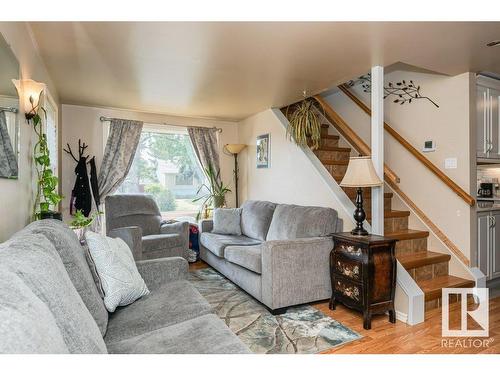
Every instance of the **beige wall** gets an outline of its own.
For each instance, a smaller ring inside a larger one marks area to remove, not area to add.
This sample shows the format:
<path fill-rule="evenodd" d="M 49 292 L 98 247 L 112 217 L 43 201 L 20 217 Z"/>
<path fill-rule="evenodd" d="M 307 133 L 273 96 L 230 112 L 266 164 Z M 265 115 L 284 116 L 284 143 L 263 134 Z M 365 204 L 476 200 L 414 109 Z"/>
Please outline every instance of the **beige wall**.
<path fill-rule="evenodd" d="M 415 101 L 410 104 L 399 105 L 386 98 L 384 108 L 386 121 L 416 148 L 421 150 L 425 140 L 434 140 L 436 144 L 436 151 L 424 155 L 466 191 L 470 192 L 471 168 L 469 105 L 470 73 L 467 73 L 453 77 L 405 71 L 395 71 L 385 75 L 385 83 L 412 79 L 416 84 L 421 86 L 421 94 L 429 96 L 440 105 L 439 109 L 424 99 Z M 385 131 L 385 161 L 401 179 L 400 187 L 451 240 L 469 257 L 471 234 L 470 228 L 471 218 L 471 211 L 470 207 L 411 155 Z M 370 118 L 351 102 L 343 93 L 338 92 L 327 96 L 327 100 L 343 119 L 369 144 L 370 140 Z M 445 158 L 457 158 L 458 169 L 444 169 Z M 358 86 L 353 91 L 369 106 L 369 95 Z"/>
<path fill-rule="evenodd" d="M 302 205 L 314 205 L 334 208 L 339 212 L 339 216 L 344 220 L 344 229 L 352 229 L 351 218 L 345 217 L 338 205 L 333 193 L 301 149 L 287 139 L 285 135 L 285 129 L 272 110 L 267 110 L 247 118 L 239 123 L 239 142 L 248 145 L 239 156 L 240 174 L 240 201 L 243 202 L 248 199 L 268 200 L 279 203 L 290 203 Z M 256 169 L 256 137 L 270 132 L 270 151 L 271 167 L 267 169 Z"/>
<path fill-rule="evenodd" d="M 95 155 L 98 170 L 102 160 L 105 143 L 103 135 L 103 123 L 99 120 L 100 116 L 130 119 L 153 123 L 165 123 L 174 125 L 193 126 L 219 127 L 223 129 L 219 136 L 221 167 L 221 175 L 224 182 L 233 186 L 233 174 L 234 162 L 232 156 L 225 155 L 222 151 L 222 145 L 229 143 L 237 143 L 238 137 L 236 123 L 225 121 L 181 117 L 114 109 L 69 105 L 62 105 L 62 145 L 69 143 L 73 150 L 77 149 L 78 138 L 89 145 L 87 151 L 90 156 Z M 65 220 L 69 219 L 69 201 L 75 178 L 74 170 L 75 163 L 70 156 L 64 153 L 62 157 L 62 190 L 64 197 L 62 208 Z M 228 206 L 234 206 L 233 194 L 228 194 Z"/>
<path fill-rule="evenodd" d="M 21 112 L 20 131 L 20 175 L 18 180 L 12 180 L 0 179 L 0 242 L 4 241 L 27 224 L 31 219 L 35 183 L 32 162 L 32 148 L 34 144 L 35 136 L 33 130 L 24 122 L 24 117 Z M 48 73 L 40 57 L 32 40 L 29 28 L 22 22 L 1 22 L 0 27 L 0 32 L 11 47 L 19 62 L 22 76 L 26 79 L 30 78 L 47 84 L 47 85 L 58 106 L 58 97 Z"/>

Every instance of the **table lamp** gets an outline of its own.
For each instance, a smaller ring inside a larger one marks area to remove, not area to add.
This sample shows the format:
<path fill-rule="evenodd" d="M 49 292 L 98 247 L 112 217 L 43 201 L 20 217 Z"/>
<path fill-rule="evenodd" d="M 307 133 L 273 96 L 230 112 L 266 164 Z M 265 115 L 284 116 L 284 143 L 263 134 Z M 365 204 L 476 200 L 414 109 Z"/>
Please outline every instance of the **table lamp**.
<path fill-rule="evenodd" d="M 340 184 L 343 187 L 353 187 L 357 188 L 356 201 L 355 199 L 356 208 L 353 215 L 356 222 L 356 228 L 351 231 L 351 234 L 363 236 L 368 235 L 368 233 L 363 227 L 363 223 L 366 217 L 363 207 L 362 187 L 371 187 L 383 185 L 383 181 L 381 181 L 376 172 L 372 163 L 371 157 L 367 156 L 365 157 L 351 157 L 348 166 L 347 170 Z"/>

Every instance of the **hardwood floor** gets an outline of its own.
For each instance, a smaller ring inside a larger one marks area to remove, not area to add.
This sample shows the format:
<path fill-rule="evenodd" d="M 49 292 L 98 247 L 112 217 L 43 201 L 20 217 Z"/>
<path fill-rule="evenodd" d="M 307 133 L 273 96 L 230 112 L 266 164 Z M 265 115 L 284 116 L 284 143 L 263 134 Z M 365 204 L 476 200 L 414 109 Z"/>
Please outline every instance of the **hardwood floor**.
<path fill-rule="evenodd" d="M 452 338 L 453 342 L 446 342 L 454 347 L 446 347 L 442 346 L 441 325 L 441 309 L 434 309 L 426 312 L 426 321 L 418 325 L 410 326 L 398 321 L 394 324 L 389 323 L 387 315 L 381 315 L 373 317 L 371 330 L 363 330 L 363 322 L 361 314 L 346 308 L 339 304 L 334 312 L 329 310 L 327 301 L 313 304 L 312 305 L 329 316 L 363 335 L 362 339 L 344 345 L 325 352 L 323 354 L 362 354 L 366 353 L 393 354 L 417 354 L 484 353 L 491 353 L 500 354 L 500 297 L 490 299 L 489 310 L 489 323 L 490 337 L 486 338 L 487 346 L 474 347 L 474 344 L 482 343 L 483 338 L 471 338 L 472 342 L 467 338 Z M 456 328 L 459 324 L 459 304 L 453 304 L 450 310 L 450 325 Z M 191 271 L 208 267 L 204 262 L 200 261 L 189 266 Z"/>

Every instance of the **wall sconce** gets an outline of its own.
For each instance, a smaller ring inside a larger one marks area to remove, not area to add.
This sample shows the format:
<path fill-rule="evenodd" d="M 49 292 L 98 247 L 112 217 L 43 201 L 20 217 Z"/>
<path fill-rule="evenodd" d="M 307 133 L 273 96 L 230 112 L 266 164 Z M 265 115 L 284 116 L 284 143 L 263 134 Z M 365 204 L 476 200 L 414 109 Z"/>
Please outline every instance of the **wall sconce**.
<path fill-rule="evenodd" d="M 224 147 L 224 151 L 234 156 L 235 168 L 234 168 L 235 190 L 235 199 L 236 207 L 240 206 L 239 205 L 238 192 L 238 165 L 237 158 L 238 154 L 247 146 L 244 144 L 226 144 Z"/>
<path fill-rule="evenodd" d="M 12 81 L 16 88 L 17 89 L 21 104 L 24 111 L 26 119 L 29 121 L 36 115 L 39 109 L 42 105 L 43 99 L 43 94 L 45 90 L 46 86 L 44 83 L 37 82 L 31 79 L 27 79 L 17 80 L 13 79 Z"/>

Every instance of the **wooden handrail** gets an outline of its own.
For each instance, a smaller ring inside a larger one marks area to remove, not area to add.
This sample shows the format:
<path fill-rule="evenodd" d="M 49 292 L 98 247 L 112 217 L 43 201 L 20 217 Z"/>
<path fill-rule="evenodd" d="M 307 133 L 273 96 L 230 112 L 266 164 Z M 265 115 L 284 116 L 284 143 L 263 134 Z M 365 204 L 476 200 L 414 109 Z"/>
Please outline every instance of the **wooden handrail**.
<path fill-rule="evenodd" d="M 317 95 L 314 97 L 322 107 L 326 118 L 347 141 L 363 156 L 371 156 L 371 148 L 362 140 L 332 108 L 321 96 Z M 384 173 L 385 177 L 394 183 L 399 183 L 400 179 L 388 166 L 384 164 Z"/>
<path fill-rule="evenodd" d="M 451 179 L 414 147 L 395 130 L 384 121 L 384 129 L 392 136 L 408 151 L 415 157 L 428 169 L 442 181 L 446 185 L 469 205 L 474 207 L 475 203 L 475 199 L 470 195 Z M 371 110 L 358 98 L 350 91 L 346 85 L 340 85 L 339 89 L 345 94 L 367 114 L 371 117 Z"/>

